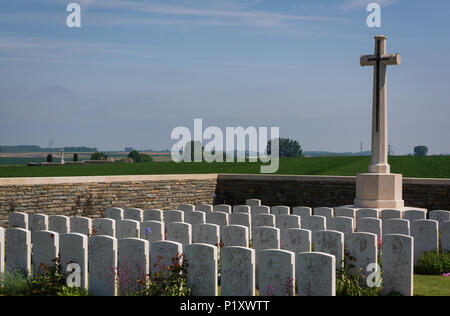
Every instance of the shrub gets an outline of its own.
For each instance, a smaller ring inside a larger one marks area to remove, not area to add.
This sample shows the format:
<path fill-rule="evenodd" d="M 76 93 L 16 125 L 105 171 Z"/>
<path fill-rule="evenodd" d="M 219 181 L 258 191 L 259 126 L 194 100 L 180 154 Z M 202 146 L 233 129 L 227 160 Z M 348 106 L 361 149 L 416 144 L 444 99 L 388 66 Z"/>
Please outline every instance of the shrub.
<path fill-rule="evenodd" d="M 101 152 L 97 152 L 93 154 L 92 153 L 91 160 L 104 160 L 108 159 L 108 155 L 107 155 L 104 153 Z"/>
<path fill-rule="evenodd" d="M 7 271 L 0 275 L 0 294 L 6 296 L 25 296 L 30 294 L 32 290 L 32 286 L 31 279 L 27 276 L 25 272 L 17 270 L 13 271 Z"/>
<path fill-rule="evenodd" d="M 445 273 L 450 273 L 450 252 L 442 251 L 437 252 L 435 251 L 425 251 L 422 255 L 418 262 L 417 266 L 415 268 L 415 273 L 425 275 L 441 275 Z"/>
<path fill-rule="evenodd" d="M 79 158 L 78 154 L 74 154 L 73 157 L 73 161 L 76 162 L 80 159 Z"/>
<path fill-rule="evenodd" d="M 144 162 L 152 162 L 153 160 L 153 159 L 150 155 L 144 154 L 139 153 L 137 150 L 132 150 L 127 157 L 128 158 L 132 159 L 133 161 L 137 163 Z"/>
<path fill-rule="evenodd" d="M 59 257 L 53 260 L 54 264 L 48 266 L 42 263 L 41 262 L 40 267 L 44 272 L 39 273 L 37 277 L 32 280 L 32 288 L 31 295 L 36 296 L 57 296 L 63 289 L 66 284 L 66 274 L 61 272 L 62 269 L 60 264 Z"/>
<path fill-rule="evenodd" d="M 48 154 L 47 157 L 47 162 L 49 163 L 53 162 L 53 155 L 52 154 Z"/>

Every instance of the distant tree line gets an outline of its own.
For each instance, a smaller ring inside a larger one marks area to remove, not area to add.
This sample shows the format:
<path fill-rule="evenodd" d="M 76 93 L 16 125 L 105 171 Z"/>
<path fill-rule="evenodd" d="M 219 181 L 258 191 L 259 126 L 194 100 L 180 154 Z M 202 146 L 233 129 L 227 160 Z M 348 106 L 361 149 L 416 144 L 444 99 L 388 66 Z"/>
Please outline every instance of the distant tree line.
<path fill-rule="evenodd" d="M 85 146 L 75 147 L 53 148 L 43 148 L 39 146 L 33 145 L 20 145 L 16 146 L 0 146 L 0 152 L 7 153 L 15 153 L 38 152 L 60 152 L 63 148 L 65 152 L 97 152 L 98 150 L 97 148 L 83 147 Z"/>

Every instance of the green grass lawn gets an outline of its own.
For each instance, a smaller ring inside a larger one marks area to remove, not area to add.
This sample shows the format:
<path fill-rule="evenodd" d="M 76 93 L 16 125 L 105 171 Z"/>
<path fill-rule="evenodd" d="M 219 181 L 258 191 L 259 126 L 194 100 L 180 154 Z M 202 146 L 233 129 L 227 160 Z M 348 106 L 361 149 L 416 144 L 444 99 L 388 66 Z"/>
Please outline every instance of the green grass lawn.
<path fill-rule="evenodd" d="M 163 174 L 196 174 L 219 173 L 254 174 L 260 174 L 260 163 L 185 163 L 163 162 L 155 162 L 151 163 L 129 164 L 118 163 L 111 165 L 73 165 L 38 167 L 30 167 L 22 165 L 8 166 L 0 166 L 0 177 L 39 177 L 62 176 L 85 176 L 108 175 L 140 175 Z M 362 172 L 366 172 L 370 161 L 370 157 L 304 157 L 302 158 L 287 158 L 281 159 L 278 174 L 301 175 L 321 175 L 352 176 Z M 400 156 L 390 157 L 391 173 L 401 173 L 405 177 L 430 178 L 450 178 L 450 156 L 433 156 L 425 157 Z"/>
<path fill-rule="evenodd" d="M 414 275 L 414 296 L 450 296 L 450 277 L 439 276 L 419 275 Z"/>

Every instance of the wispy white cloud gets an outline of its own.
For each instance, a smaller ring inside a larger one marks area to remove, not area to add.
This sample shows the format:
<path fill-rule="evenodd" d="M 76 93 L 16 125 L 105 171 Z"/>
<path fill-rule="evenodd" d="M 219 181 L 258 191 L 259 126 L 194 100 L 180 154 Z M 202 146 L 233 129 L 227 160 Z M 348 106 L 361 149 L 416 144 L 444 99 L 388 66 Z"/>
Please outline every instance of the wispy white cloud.
<path fill-rule="evenodd" d="M 346 10 L 360 9 L 361 8 L 367 7 L 368 4 L 372 3 L 376 3 L 383 7 L 385 7 L 393 5 L 399 2 L 401 0 L 345 0 L 341 7 L 341 9 Z"/>

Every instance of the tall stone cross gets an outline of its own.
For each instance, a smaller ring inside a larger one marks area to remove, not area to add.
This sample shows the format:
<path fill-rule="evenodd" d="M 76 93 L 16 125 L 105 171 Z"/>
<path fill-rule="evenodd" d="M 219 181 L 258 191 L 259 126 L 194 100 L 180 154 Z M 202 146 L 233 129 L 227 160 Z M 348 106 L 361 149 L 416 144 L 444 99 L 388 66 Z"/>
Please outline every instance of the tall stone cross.
<path fill-rule="evenodd" d="M 386 81 L 387 73 L 387 66 L 392 65 L 398 65 L 402 62 L 399 54 L 390 55 L 386 55 L 386 42 L 387 36 L 379 35 L 375 37 L 375 55 L 369 55 L 361 56 L 360 61 L 361 66 L 374 66 L 373 108 L 372 117 L 372 159 L 369 168 L 369 173 L 377 173 L 390 174 L 390 167 L 388 163 L 388 143 L 387 120 L 387 85 Z"/>

